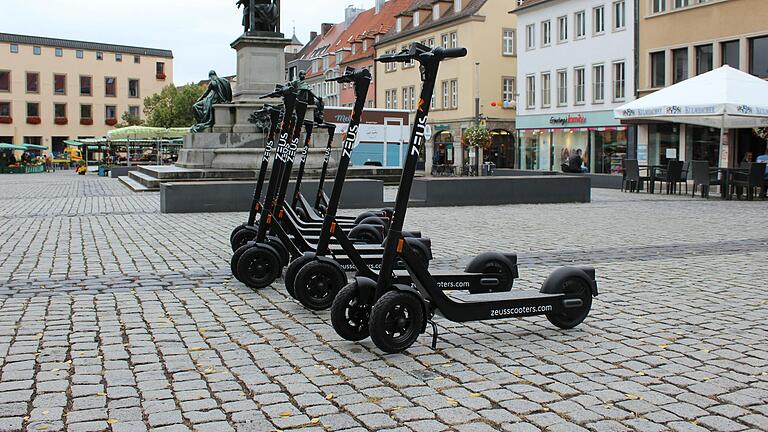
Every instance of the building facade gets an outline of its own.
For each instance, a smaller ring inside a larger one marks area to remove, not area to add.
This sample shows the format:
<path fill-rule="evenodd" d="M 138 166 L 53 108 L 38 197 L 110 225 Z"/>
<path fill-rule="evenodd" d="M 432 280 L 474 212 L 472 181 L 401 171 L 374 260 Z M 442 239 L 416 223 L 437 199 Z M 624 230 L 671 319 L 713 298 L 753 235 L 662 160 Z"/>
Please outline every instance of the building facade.
<path fill-rule="evenodd" d="M 613 117 L 613 109 L 635 98 L 635 13 L 634 0 L 525 0 L 513 12 L 517 19 L 519 37 L 517 45 L 520 88 L 517 123 L 519 142 L 517 168 L 533 170 L 560 170 L 563 163 L 577 150 L 582 150 L 583 169 L 593 173 L 621 174 L 621 162 L 629 153 L 633 154 L 634 128 L 623 125 Z"/>
<path fill-rule="evenodd" d="M 641 96 L 726 64 L 762 78 L 768 78 L 768 4 L 763 0 L 639 0 L 640 21 L 639 44 L 639 92 Z M 755 136 L 750 128 L 726 131 L 727 152 L 720 153 L 720 129 L 674 123 L 654 123 L 638 125 L 638 159 L 653 165 L 666 164 L 669 159 L 692 160 L 708 160 L 711 166 L 736 166 L 746 153 L 763 154 L 765 150 L 765 141 Z"/>
<path fill-rule="evenodd" d="M 69 139 L 103 136 L 118 123 L 125 111 L 139 117 L 143 117 L 143 99 L 158 92 L 164 87 L 173 83 L 173 53 L 168 50 L 155 49 L 0 33 L 0 142 L 37 144 L 46 146 L 57 154 L 64 149 L 63 141 Z"/>
<path fill-rule="evenodd" d="M 479 160 L 488 160 L 501 167 L 512 167 L 515 162 L 514 140 L 515 122 L 514 100 L 517 84 L 517 54 L 515 17 L 508 14 L 508 2 L 501 0 L 433 0 L 419 2 L 398 14 L 394 27 L 376 45 L 376 56 L 401 51 L 416 41 L 429 46 L 464 47 L 469 51 L 467 57 L 450 59 L 441 63 L 430 113 L 430 136 L 422 153 L 425 171 L 431 174 L 433 166 L 458 171 L 466 165 L 476 166 Z M 377 63 L 375 68 L 376 90 L 376 106 L 387 109 L 405 109 L 414 113 L 421 86 L 419 70 L 416 64 Z M 491 148 L 478 154 L 462 145 L 463 130 L 478 122 L 485 124 L 492 134 Z"/>

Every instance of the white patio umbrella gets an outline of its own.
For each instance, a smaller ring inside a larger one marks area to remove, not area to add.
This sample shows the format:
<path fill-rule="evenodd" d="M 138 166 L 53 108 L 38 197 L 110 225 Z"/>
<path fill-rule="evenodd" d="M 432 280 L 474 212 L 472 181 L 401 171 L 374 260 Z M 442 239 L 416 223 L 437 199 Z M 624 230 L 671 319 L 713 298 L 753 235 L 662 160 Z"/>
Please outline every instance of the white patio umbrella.
<path fill-rule="evenodd" d="M 717 128 L 721 128 L 720 153 L 722 162 L 724 153 L 724 129 L 768 127 L 768 83 L 764 80 L 726 65 L 714 70 L 686 80 L 643 97 L 614 109 L 615 118 L 627 121 L 652 120 L 684 123 Z"/>

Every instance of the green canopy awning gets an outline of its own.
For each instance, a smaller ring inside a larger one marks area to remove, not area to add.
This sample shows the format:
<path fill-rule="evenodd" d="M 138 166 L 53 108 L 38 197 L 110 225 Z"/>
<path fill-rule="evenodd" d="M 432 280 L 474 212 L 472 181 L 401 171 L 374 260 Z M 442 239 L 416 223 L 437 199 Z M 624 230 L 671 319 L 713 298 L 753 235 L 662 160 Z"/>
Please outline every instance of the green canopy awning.
<path fill-rule="evenodd" d="M 26 149 L 42 150 L 46 150 L 49 148 L 48 147 L 40 145 L 32 144 L 27 144 L 25 143 L 20 145 Z"/>
<path fill-rule="evenodd" d="M 64 140 L 63 143 L 67 145 L 79 147 L 83 145 L 84 144 L 80 142 L 75 140 Z"/>
<path fill-rule="evenodd" d="M 5 143 L 0 143 L 0 149 L 9 150 L 26 150 L 26 148 L 20 145 L 17 145 Z"/>

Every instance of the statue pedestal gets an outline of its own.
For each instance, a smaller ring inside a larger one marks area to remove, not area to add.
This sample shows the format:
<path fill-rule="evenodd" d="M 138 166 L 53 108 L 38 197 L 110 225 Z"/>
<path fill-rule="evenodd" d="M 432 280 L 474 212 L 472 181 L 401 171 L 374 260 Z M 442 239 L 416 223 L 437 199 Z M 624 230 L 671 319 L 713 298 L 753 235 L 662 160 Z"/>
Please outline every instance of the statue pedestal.
<path fill-rule="evenodd" d="M 283 37 L 268 37 L 252 35 L 245 33 L 232 43 L 231 47 L 237 51 L 237 81 L 233 94 L 233 103 L 258 101 L 258 97 L 273 91 L 276 83 L 283 83 L 285 79 L 285 57 L 284 50 L 291 40 Z"/>

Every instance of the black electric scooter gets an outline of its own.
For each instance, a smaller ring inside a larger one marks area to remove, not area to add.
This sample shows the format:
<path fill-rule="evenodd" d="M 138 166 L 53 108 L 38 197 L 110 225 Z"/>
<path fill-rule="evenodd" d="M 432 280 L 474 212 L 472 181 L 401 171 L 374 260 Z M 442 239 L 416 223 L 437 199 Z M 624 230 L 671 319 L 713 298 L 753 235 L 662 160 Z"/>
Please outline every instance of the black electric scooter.
<path fill-rule="evenodd" d="M 424 132 L 437 73 L 441 60 L 466 56 L 465 48 L 432 48 L 415 42 L 408 51 L 380 56 L 379 62 L 419 62 L 423 84 L 395 205 L 394 217 L 384 245 L 385 250 L 377 280 L 359 276 L 339 292 L 332 305 L 331 315 L 333 327 L 341 337 L 350 340 L 362 340 L 368 335 L 381 350 L 390 353 L 400 352 L 411 346 L 430 322 L 433 328 L 432 346 L 436 348 L 437 326 L 430 320 L 437 312 L 453 322 L 460 322 L 540 315 L 544 314 L 550 322 L 561 328 L 572 328 L 581 323 L 589 313 L 593 296 L 598 296 L 594 268 L 562 267 L 551 273 L 539 291 L 510 291 L 517 275 L 516 255 L 488 253 L 477 256 L 463 272 L 431 274 L 400 232 L 405 217 L 420 146 L 424 141 Z M 403 261 L 412 279 L 413 284 L 400 284 L 393 278 L 393 270 L 398 259 Z M 488 287 L 493 292 L 479 293 L 475 287 Z M 463 290 L 445 292 L 445 286 Z"/>
<path fill-rule="evenodd" d="M 352 112 L 348 133 L 344 142 L 331 195 L 324 220 L 324 224 L 315 251 L 307 252 L 302 256 L 293 260 L 286 270 L 284 280 L 287 291 L 307 308 L 315 310 L 323 310 L 329 308 L 336 294 L 347 282 L 346 271 L 356 271 L 360 274 L 373 278 L 377 277 L 374 269 L 378 268 L 378 263 L 371 265 L 367 264 L 336 219 L 336 214 L 352 152 L 371 77 L 370 72 L 366 69 L 359 69 L 348 68 L 342 76 L 328 80 L 343 83 L 352 83 L 356 94 L 356 102 Z M 415 252 L 419 253 L 426 267 L 432 257 L 430 249 L 423 242 L 409 236 L 407 240 Z M 328 247 L 332 238 L 336 240 L 352 264 L 344 266 L 331 257 Z M 405 274 L 405 281 L 410 282 L 410 278 Z"/>
<path fill-rule="evenodd" d="M 233 273 L 240 281 L 253 288 L 262 288 L 271 284 L 280 274 L 282 268 L 292 259 L 298 258 L 305 252 L 316 251 L 316 245 L 310 244 L 305 237 L 296 227 L 292 219 L 285 217 L 287 213 L 283 206 L 286 189 L 296 151 L 297 135 L 300 131 L 300 127 L 295 130 L 290 146 L 279 146 L 276 162 L 267 190 L 267 202 L 264 207 L 258 227 L 258 233 L 255 240 L 238 249 L 233 256 L 231 263 Z M 354 248 L 369 266 L 381 262 L 382 247 L 378 245 L 364 244 L 356 244 Z M 330 252 L 342 266 L 354 267 L 354 265 L 338 246 L 332 245 Z M 346 139 L 351 139 L 353 145 L 360 118 L 358 114 L 354 124 L 350 123 Z M 297 114 L 301 120 L 306 109 L 306 102 L 298 98 L 296 102 Z M 263 245 L 260 239 L 268 238 L 266 233 L 272 233 L 275 237 L 271 238 L 271 244 Z M 276 182 L 274 172 L 279 169 L 282 173 L 279 186 L 273 186 Z M 430 244 L 428 239 L 408 240 L 422 243 L 428 249 Z M 290 105 L 289 101 L 285 101 L 286 107 Z M 343 182 L 343 178 L 338 178 L 339 183 Z M 281 145 L 283 140 L 281 135 Z"/>

